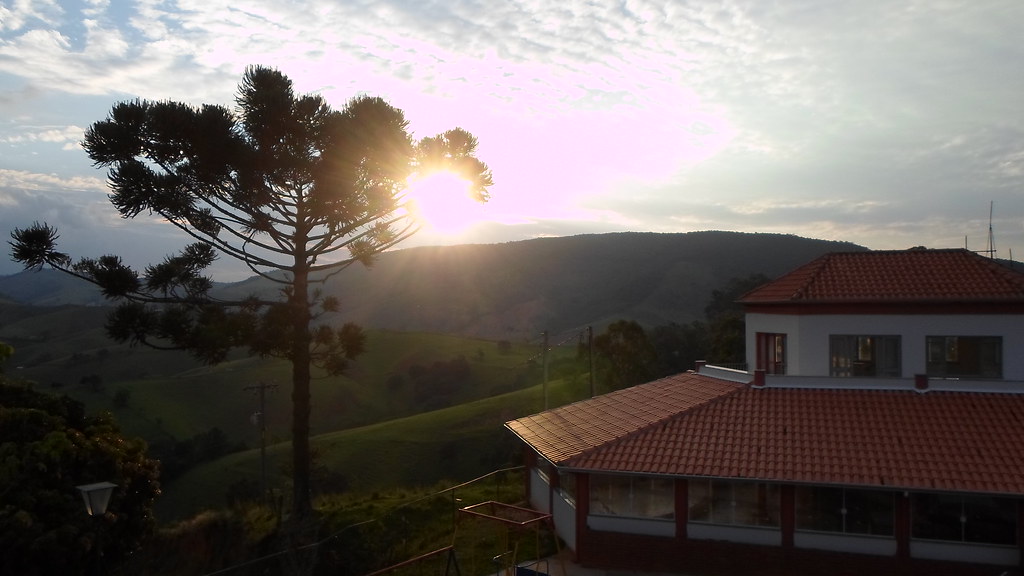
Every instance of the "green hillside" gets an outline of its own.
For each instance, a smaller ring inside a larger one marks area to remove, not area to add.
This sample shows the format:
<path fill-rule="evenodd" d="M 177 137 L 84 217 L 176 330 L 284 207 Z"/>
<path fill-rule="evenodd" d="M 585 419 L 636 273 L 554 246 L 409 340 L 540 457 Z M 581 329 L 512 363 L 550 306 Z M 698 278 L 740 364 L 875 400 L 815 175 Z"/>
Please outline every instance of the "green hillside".
<path fill-rule="evenodd" d="M 454 484 L 474 478 L 493 470 L 520 463 L 520 452 L 511 435 L 502 425 L 509 420 L 541 411 L 544 406 L 544 386 L 536 384 L 523 389 L 435 411 L 342 431 L 318 435 L 312 439 L 322 482 L 329 490 L 341 488 L 366 493 L 402 487 L 421 487 L 443 482 Z M 229 488 L 240 481 L 257 482 L 262 474 L 259 450 L 248 450 L 195 468 L 177 481 L 166 486 L 157 507 L 160 521 L 171 521 L 191 515 L 203 509 L 224 506 Z M 583 399 L 589 394 L 585 378 L 550 381 L 548 388 L 548 405 L 552 407 Z M 288 477 L 283 471 L 288 461 L 290 446 L 284 442 L 267 448 L 268 486 L 279 489 L 287 487 Z"/>
<path fill-rule="evenodd" d="M 354 321 L 368 328 L 367 350 L 342 377 L 321 377 L 313 380 L 311 426 L 318 452 L 319 484 L 324 490 L 364 490 L 466 479 L 508 463 L 513 451 L 504 421 L 543 409 L 538 361 L 542 330 L 563 346 L 553 358 L 551 404 L 583 397 L 584 373 L 574 362 L 576 337 L 589 324 L 599 331 L 610 321 L 626 317 L 649 327 L 701 319 L 713 290 L 754 274 L 777 275 L 828 251 L 864 249 L 853 245 L 784 235 L 697 232 L 685 234 L 613 234 L 541 239 L 497 245 L 414 248 L 385 254 L 374 268 L 353 267 L 332 279 L 325 291 L 339 298 L 344 314 L 338 321 Z M 39 388 L 67 394 L 83 402 L 90 412 L 112 411 L 126 433 L 143 437 L 163 464 L 166 497 L 161 507 L 164 517 L 180 517 L 204 506 L 222 506 L 227 490 L 260 480 L 258 413 L 262 413 L 270 445 L 268 470 L 279 487 L 287 476 L 291 416 L 290 367 L 286 362 L 236 354 L 217 366 L 205 366 L 183 353 L 114 344 L 102 329 L 110 307 L 43 304 L 73 301 L 92 302 L 93 294 L 51 271 L 0 278 L 0 292 L 17 303 L 0 300 L 0 340 L 16 348 L 8 364 L 11 376 L 35 382 Z M 235 298 L 276 288 L 260 279 L 218 287 L 218 293 Z M 268 386 L 263 407 L 254 388 Z"/>
<path fill-rule="evenodd" d="M 238 356 L 216 366 L 205 366 L 183 354 L 121 345 L 96 346 L 106 343 L 101 327 L 59 334 L 55 324 L 71 325 L 78 322 L 70 308 L 59 312 L 34 307 L 40 313 L 0 327 L 0 340 L 15 346 L 14 376 L 36 382 L 40 388 L 65 393 L 83 402 L 90 411 L 111 410 L 127 432 L 154 442 L 169 438 L 184 439 L 218 427 L 232 443 L 242 442 L 255 447 L 259 437 L 251 416 L 260 409 L 254 386 L 262 383 L 277 386 L 268 390 L 265 397 L 266 420 L 272 442 L 290 438 L 290 367 L 285 361 Z M 311 424 L 314 435 L 359 426 L 498 394 L 515 388 L 527 372 L 527 359 L 538 351 L 522 344 L 502 352 L 495 342 L 447 335 L 369 331 L 366 353 L 356 360 L 343 377 L 319 377 L 312 382 L 313 408 Z M 430 381 L 417 381 L 413 374 L 430 374 L 434 365 L 458 362 L 464 369 L 452 384 L 432 386 Z M 84 317 L 101 323 L 102 309 L 77 308 Z M 114 397 L 120 389 L 130 393 L 125 406 L 116 406 Z M 103 383 L 98 387 L 83 383 L 82 378 L 99 374 Z"/>

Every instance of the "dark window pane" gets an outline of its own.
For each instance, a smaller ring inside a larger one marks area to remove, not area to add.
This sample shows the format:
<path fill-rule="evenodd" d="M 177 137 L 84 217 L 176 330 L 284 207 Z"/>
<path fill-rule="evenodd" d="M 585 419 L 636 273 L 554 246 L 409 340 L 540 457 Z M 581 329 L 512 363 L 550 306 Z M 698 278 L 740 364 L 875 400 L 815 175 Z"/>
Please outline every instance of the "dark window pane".
<path fill-rule="evenodd" d="M 965 541 L 971 542 L 1012 545 L 1016 543 L 1017 519 L 1017 503 L 1009 498 L 980 497 L 965 497 L 964 502 L 965 530 L 964 537 Z"/>
<path fill-rule="evenodd" d="M 927 372 L 929 376 L 944 377 L 965 377 L 1002 378 L 1002 338 L 993 336 L 928 336 L 926 340 L 927 356 Z"/>
<path fill-rule="evenodd" d="M 1017 541 L 1018 520 L 1017 502 L 1011 499 L 982 496 L 964 496 L 933 494 L 915 494 L 912 501 L 912 511 L 913 517 L 912 534 L 914 538 L 1006 545 L 1014 545 Z"/>
<path fill-rule="evenodd" d="M 830 335 L 830 374 L 835 377 L 897 377 L 901 375 L 900 336 L 856 335 Z"/>
<path fill-rule="evenodd" d="M 881 535 L 889 536 L 893 535 L 893 525 L 894 511 L 893 496 L 891 492 L 867 490 L 845 490 L 845 532 L 854 534 Z"/>
<path fill-rule="evenodd" d="M 912 502 L 912 536 L 916 538 L 936 540 L 962 541 L 962 524 L 960 520 L 962 509 L 961 498 L 957 496 L 937 494 L 914 494 Z"/>
<path fill-rule="evenodd" d="M 842 516 L 843 498 L 842 489 L 838 488 L 806 487 L 802 486 L 796 489 L 796 529 L 835 532 L 842 532 Z"/>

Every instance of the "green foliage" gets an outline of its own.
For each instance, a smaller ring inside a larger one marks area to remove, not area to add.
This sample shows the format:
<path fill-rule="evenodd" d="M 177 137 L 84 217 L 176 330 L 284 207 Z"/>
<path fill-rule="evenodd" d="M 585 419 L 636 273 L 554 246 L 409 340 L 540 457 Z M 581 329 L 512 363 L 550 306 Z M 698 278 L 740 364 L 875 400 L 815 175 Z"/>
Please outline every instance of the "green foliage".
<path fill-rule="evenodd" d="M 68 398 L 41 394 L 26 386 L 0 382 L 0 482 L 3 497 L 0 506 L 0 564 L 13 574 L 81 574 L 101 557 L 108 566 L 118 563 L 135 551 L 154 526 L 153 505 L 160 492 L 158 464 L 147 457 L 145 442 L 124 437 L 110 415 L 86 417 L 82 405 Z M 75 486 L 109 480 L 117 485 L 106 515 L 98 517 L 87 517 L 81 495 Z"/>
<path fill-rule="evenodd" d="M 674 323 L 654 327 L 651 331 L 650 341 L 657 354 L 652 370 L 652 375 L 657 378 L 679 373 L 694 369 L 698 360 L 708 360 L 708 331 L 705 322 L 696 321 L 685 325 Z"/>
<path fill-rule="evenodd" d="M 171 481 L 187 470 L 201 463 L 215 460 L 231 452 L 236 452 L 246 449 L 245 445 L 240 443 L 231 444 L 225 432 L 220 427 L 213 427 L 208 430 L 183 440 L 163 439 L 157 440 L 152 443 L 150 449 L 150 454 L 161 462 L 162 477 L 165 484 Z"/>
<path fill-rule="evenodd" d="M 209 573 L 249 563 L 254 559 L 276 550 L 279 519 L 271 509 L 249 505 L 202 512 L 192 518 L 158 530 L 149 540 L 144 548 L 123 567 L 123 574 L 144 574 L 152 576 L 190 576 Z M 257 565 L 259 571 L 234 571 L 229 574 L 280 574 L 278 559 Z"/>
<path fill-rule="evenodd" d="M 306 533 L 304 555 L 316 557 L 315 567 L 308 573 L 327 576 L 367 574 L 452 545 L 462 574 L 487 574 L 494 570 L 493 557 L 514 548 L 521 562 L 553 554 L 557 548 L 552 534 L 543 526 L 515 529 L 492 520 L 475 518 L 458 510 L 466 507 L 496 502 L 522 506 L 524 502 L 524 476 L 521 469 L 501 470 L 459 485 L 442 483 L 427 487 L 379 490 L 332 495 L 318 499 L 316 522 Z M 287 550 L 290 534 L 287 526 L 282 524 L 279 510 L 273 506 L 243 502 L 228 509 L 208 511 L 159 530 L 140 553 L 124 568 L 123 573 L 169 576 L 201 574 L 222 570 L 229 574 L 286 575 L 295 553 Z M 448 555 L 414 563 L 395 575 L 412 576 L 427 573 L 444 574 Z"/>
<path fill-rule="evenodd" d="M 465 480 L 520 462 L 521 448 L 503 426 L 506 421 L 543 410 L 544 400 L 539 372 L 526 386 L 518 390 L 462 403 L 448 408 L 380 422 L 365 426 L 318 435 L 312 438 L 317 467 L 343 477 L 347 490 L 360 493 L 409 487 L 429 486 L 441 481 Z M 240 478 L 260 478 L 260 452 L 254 449 L 228 455 L 190 470 L 170 485 L 158 509 L 161 520 L 179 519 L 204 507 L 224 506 L 224 496 Z M 555 406 L 589 397 L 589 387 L 583 382 L 551 380 L 548 387 L 550 405 Z M 287 463 L 288 445 L 279 443 L 267 448 L 270 487 L 284 487 L 288 477 L 281 474 L 281 464 Z M 526 348 L 518 348 L 516 357 L 526 357 Z"/>
<path fill-rule="evenodd" d="M 763 274 L 754 274 L 746 277 L 730 279 L 724 287 L 713 290 L 705 309 L 705 319 L 684 325 L 672 323 L 655 327 L 651 332 L 651 342 L 658 356 L 653 366 L 653 376 L 660 377 L 694 369 L 697 361 L 701 360 L 720 365 L 740 366 L 746 362 L 744 309 L 737 301 L 747 292 L 769 281 Z"/>
<path fill-rule="evenodd" d="M 745 319 L 743 307 L 737 302 L 741 297 L 751 290 L 768 282 L 768 278 L 762 274 L 754 274 L 747 277 L 731 279 L 724 288 L 713 291 L 708 305 L 705 309 L 709 342 L 707 361 L 723 364 L 737 364 L 745 361 Z"/>
<path fill-rule="evenodd" d="M 115 392 L 112 399 L 113 407 L 121 409 L 125 408 L 128 406 L 131 396 L 131 391 L 125 387 L 119 387 Z"/>
<path fill-rule="evenodd" d="M 635 321 L 621 320 L 611 323 L 605 332 L 594 337 L 594 348 L 603 365 L 606 382 L 613 390 L 635 385 L 649 380 L 651 376 L 651 365 L 656 357 L 656 353 L 649 340 L 643 327 Z"/>
<path fill-rule="evenodd" d="M 104 386 L 104 379 L 98 374 L 90 374 L 82 377 L 79 381 L 80 384 L 87 387 L 94 392 L 100 392 Z"/>
<path fill-rule="evenodd" d="M 0 374 L 2 374 L 4 366 L 7 360 L 14 354 L 14 348 L 0 341 Z"/>

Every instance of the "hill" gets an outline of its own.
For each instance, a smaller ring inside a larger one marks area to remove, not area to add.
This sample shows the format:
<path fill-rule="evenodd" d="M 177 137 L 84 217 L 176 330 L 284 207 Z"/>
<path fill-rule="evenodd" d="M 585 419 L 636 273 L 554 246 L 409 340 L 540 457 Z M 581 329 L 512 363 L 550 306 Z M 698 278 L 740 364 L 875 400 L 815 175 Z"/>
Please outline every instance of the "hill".
<path fill-rule="evenodd" d="M 323 460 L 343 484 L 361 488 L 393 482 L 436 481 L 443 478 L 463 479 L 500 459 L 501 422 L 541 408 L 534 393 L 531 407 L 521 406 L 515 393 L 531 389 L 541 378 L 535 363 L 541 332 L 571 333 L 590 324 L 599 330 L 615 319 L 628 318 L 652 326 L 701 318 L 712 291 L 735 279 L 761 273 L 772 278 L 829 251 L 865 249 L 848 243 L 821 241 L 782 235 L 706 232 L 685 234 L 614 234 L 541 239 L 504 244 L 414 248 L 384 254 L 374 268 L 352 267 L 330 280 L 326 291 L 340 298 L 344 321 L 356 321 L 371 330 L 366 352 L 345 376 L 314 381 L 312 425 Z M 102 328 L 109 308 L 99 305 L 91 286 L 53 271 L 0 277 L 0 340 L 15 347 L 11 374 L 84 401 L 89 411 L 112 410 L 126 432 L 144 437 L 164 463 L 165 488 L 199 504 L 188 483 L 207 484 L 203 470 L 222 476 L 221 460 L 252 471 L 254 452 L 213 460 L 243 444 L 252 450 L 260 437 L 251 417 L 260 409 L 256 395 L 245 390 L 262 383 L 280 384 L 283 389 L 270 393 L 265 408 L 273 456 L 286 449 L 290 416 L 287 364 L 237 355 L 219 366 L 204 366 L 184 354 L 118 345 L 107 339 Z M 217 287 L 218 293 L 232 298 L 253 293 L 273 294 L 277 287 L 259 278 Z M 392 459 L 376 461 L 371 455 L 409 445 L 413 467 L 395 471 Z M 471 402 L 490 415 L 483 417 L 457 408 Z M 171 477 L 203 461 L 210 463 L 176 480 Z M 194 508 L 170 497 L 171 508 L 186 512 Z M 571 345 L 560 351 L 565 363 L 576 357 Z M 396 435 L 407 439 L 389 448 L 381 442 Z M 223 498 L 225 481 L 216 481 L 215 500 Z M 389 420 L 397 423 L 389 432 L 374 427 Z M 413 417 L 435 411 L 442 420 Z M 430 446 L 415 446 L 414 439 L 430 440 Z M 329 436 L 350 429 L 352 436 Z"/>
<path fill-rule="evenodd" d="M 591 325 L 598 329 L 619 318 L 630 318 L 650 327 L 671 322 L 686 323 L 701 318 L 710 292 L 734 278 L 758 274 L 775 277 L 827 252 L 866 249 L 850 243 L 808 239 L 789 235 L 724 232 L 694 232 L 677 234 L 621 233 L 538 239 L 500 244 L 408 248 L 384 254 L 372 268 L 352 266 L 329 280 L 326 291 L 341 299 L 343 319 L 371 328 L 453 334 L 493 339 L 532 339 L 545 329 L 555 334 Z M 94 305 L 100 302 L 94 289 L 84 283 L 51 272 L 26 273 L 0 278 L 0 293 L 19 303 L 35 305 L 77 304 Z M 256 276 L 246 281 L 219 286 L 217 293 L 230 299 L 255 294 L 274 297 L 278 286 Z"/>

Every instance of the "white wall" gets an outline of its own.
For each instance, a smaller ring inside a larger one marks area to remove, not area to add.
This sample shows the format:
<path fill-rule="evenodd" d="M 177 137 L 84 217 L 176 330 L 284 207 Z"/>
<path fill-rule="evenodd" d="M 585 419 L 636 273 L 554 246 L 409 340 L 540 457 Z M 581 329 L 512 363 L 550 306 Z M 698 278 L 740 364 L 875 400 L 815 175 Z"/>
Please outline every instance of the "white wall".
<path fill-rule="evenodd" d="M 797 376 L 829 376 L 829 336 L 833 334 L 862 335 L 901 335 L 902 368 L 903 378 L 911 378 L 916 374 L 924 374 L 926 367 L 925 336 L 1003 336 L 1003 380 L 1024 380 L 1024 315 L 779 315 L 752 313 L 746 315 L 746 338 L 747 362 L 752 370 L 756 365 L 756 332 L 787 333 L 787 374 Z"/>
<path fill-rule="evenodd" d="M 557 534 L 567 545 L 572 550 L 576 550 L 576 510 L 575 505 L 561 494 L 556 494 L 553 500 L 553 505 L 552 518 Z"/>
<path fill-rule="evenodd" d="M 546 513 L 550 513 L 551 488 L 545 476 L 539 472 L 537 468 L 530 468 L 529 472 L 530 490 L 530 502 L 533 508 Z"/>

